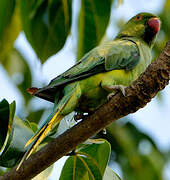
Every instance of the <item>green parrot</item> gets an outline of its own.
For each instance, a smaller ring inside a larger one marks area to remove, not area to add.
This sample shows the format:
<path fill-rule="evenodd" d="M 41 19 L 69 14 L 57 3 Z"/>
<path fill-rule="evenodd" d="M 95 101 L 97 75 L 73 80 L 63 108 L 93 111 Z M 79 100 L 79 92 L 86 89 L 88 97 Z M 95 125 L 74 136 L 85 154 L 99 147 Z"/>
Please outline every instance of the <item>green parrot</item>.
<path fill-rule="evenodd" d="M 80 112 L 85 112 L 89 113 L 92 112 L 102 105 L 107 101 L 107 97 L 109 97 L 118 90 L 122 91 L 123 95 L 125 95 L 124 88 L 132 83 L 132 81 L 136 80 L 139 76 L 147 67 L 151 62 L 152 58 L 151 55 L 151 51 L 155 41 L 156 36 L 160 29 L 160 21 L 158 17 L 149 13 L 140 13 L 129 20 L 123 27 L 118 34 L 115 39 L 98 46 L 93 49 L 82 57 L 78 63 L 54 79 L 44 88 L 29 88 L 28 91 L 31 94 L 49 101 L 54 102 L 54 109 L 45 123 L 31 139 L 27 142 L 26 146 L 32 143 L 31 146 L 24 156 L 21 162 L 26 158 L 27 159 L 47 135 L 60 121 L 64 117 L 73 111 Z"/>

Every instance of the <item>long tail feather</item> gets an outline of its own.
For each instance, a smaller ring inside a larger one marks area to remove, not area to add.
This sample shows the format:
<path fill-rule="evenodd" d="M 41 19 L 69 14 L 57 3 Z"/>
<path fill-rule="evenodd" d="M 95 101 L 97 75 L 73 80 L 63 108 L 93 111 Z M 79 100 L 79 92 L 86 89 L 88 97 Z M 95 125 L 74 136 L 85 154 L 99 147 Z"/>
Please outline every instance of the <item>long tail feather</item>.
<path fill-rule="evenodd" d="M 38 139 L 45 137 L 48 133 L 53 127 L 54 124 L 55 126 L 59 123 L 61 119 L 59 113 L 62 111 L 63 107 L 61 107 L 55 114 L 48 123 L 43 126 L 34 136 L 30 139 L 29 140 L 26 144 L 25 147 L 26 147 L 33 142 L 36 138 Z"/>
<path fill-rule="evenodd" d="M 53 122 L 51 121 L 55 118 L 53 117 L 52 119 L 48 124 L 44 126 L 43 131 L 41 131 L 41 132 L 37 137 L 37 138 L 31 147 L 28 154 L 27 153 L 26 159 L 30 158 L 29 157 L 35 150 L 42 141 L 50 131 L 53 127 L 54 123 L 56 127 L 57 123 L 58 124 L 63 117 L 63 116 L 59 115 L 56 119 L 55 122 Z M 29 145 L 28 142 L 25 147 Z"/>
<path fill-rule="evenodd" d="M 63 109 L 65 105 L 65 103 L 63 106 L 59 108 L 52 118 L 50 119 L 48 123 L 43 126 L 31 139 L 26 143 L 25 147 L 26 147 L 34 141 L 34 143 L 32 145 L 24 155 L 16 169 L 17 170 L 19 169 L 25 159 L 28 159 L 31 154 L 35 151 L 38 146 L 50 131 L 52 128 L 58 124 L 59 124 L 60 120 L 62 120 L 63 116 L 60 113 Z"/>

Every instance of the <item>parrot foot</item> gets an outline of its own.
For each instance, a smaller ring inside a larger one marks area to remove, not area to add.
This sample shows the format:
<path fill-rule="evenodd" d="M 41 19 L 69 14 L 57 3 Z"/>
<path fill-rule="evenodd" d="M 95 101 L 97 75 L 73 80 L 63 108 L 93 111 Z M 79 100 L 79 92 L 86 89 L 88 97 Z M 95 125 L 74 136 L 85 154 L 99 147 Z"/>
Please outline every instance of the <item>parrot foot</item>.
<path fill-rule="evenodd" d="M 126 86 L 120 85 L 113 85 L 111 86 L 107 86 L 107 89 L 114 91 L 115 90 L 120 90 L 125 97 L 126 95 L 125 90 Z M 110 93 L 107 97 L 108 101 L 109 100 L 115 95 L 115 92 L 111 92 L 113 93 Z"/>
<path fill-rule="evenodd" d="M 74 119 L 77 123 L 79 120 L 86 118 L 84 117 L 87 117 L 87 115 L 83 113 L 76 113 L 78 114 L 74 115 Z"/>
<path fill-rule="evenodd" d="M 102 134 L 105 135 L 107 134 L 107 132 L 105 128 L 101 130 Z"/>

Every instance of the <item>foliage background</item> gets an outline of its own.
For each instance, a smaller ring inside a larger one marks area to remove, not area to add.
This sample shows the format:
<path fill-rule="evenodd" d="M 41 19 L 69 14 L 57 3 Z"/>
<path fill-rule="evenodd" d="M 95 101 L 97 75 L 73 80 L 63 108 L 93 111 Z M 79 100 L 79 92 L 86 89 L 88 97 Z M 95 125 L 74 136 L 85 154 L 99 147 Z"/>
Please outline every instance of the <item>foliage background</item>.
<path fill-rule="evenodd" d="M 0 18 L 4 20 L 4 24 L 1 20 L 0 27 L 0 42 L 0 100 L 5 98 L 10 102 L 16 99 L 16 114 L 22 119 L 37 123 L 46 119 L 53 105 L 39 98 L 33 98 L 26 93 L 25 89 L 32 86 L 36 86 L 41 87 L 49 82 L 50 80 L 64 71 L 74 64 L 77 58 L 81 57 L 84 53 L 97 44 L 114 38 L 122 24 L 137 13 L 144 11 L 155 13 L 160 16 L 162 23 L 162 28 L 153 52 L 154 59 L 158 55 L 168 39 L 170 39 L 170 19 L 169 15 L 170 9 L 170 4 L 169 0 L 142 0 L 138 1 L 132 0 L 116 1 L 106 1 L 107 6 L 100 5 L 100 1 L 93 1 L 97 8 L 95 12 L 91 12 L 89 1 L 84 1 L 84 7 L 89 7 L 83 10 L 83 3 L 80 8 L 80 0 L 73 0 L 72 9 L 72 22 L 68 19 L 69 15 L 65 16 L 63 15 L 66 11 L 71 15 L 71 9 L 58 9 L 59 15 L 53 10 L 58 6 L 53 7 L 55 1 L 50 1 L 49 9 L 51 9 L 50 20 L 49 24 L 46 24 L 46 16 L 43 12 L 47 6 L 47 1 L 43 0 L 39 0 L 37 4 L 35 4 L 30 16 L 26 16 L 29 10 L 27 7 L 28 4 L 21 0 L 13 1 L 8 1 L 7 8 L 2 0 L 0 3 L 1 7 Z M 152 102 L 138 112 L 114 123 L 108 129 L 108 133 L 104 137 L 112 144 L 112 150 L 111 159 L 109 164 L 112 169 L 124 179 L 138 180 L 147 179 L 163 179 L 170 180 L 170 134 L 169 130 L 170 104 L 169 100 L 170 90 L 170 86 L 167 86 Z M 65 157 L 56 163 L 53 169 L 61 169 Z M 105 23 L 98 33 L 98 37 L 94 35 L 99 28 L 93 26 L 102 22 Z M 42 31 L 38 31 L 45 28 L 38 24 L 42 19 L 44 24 L 50 27 Z M 101 15 L 106 15 L 104 19 L 94 19 L 94 14 Z M 57 174 L 53 171 L 49 179 L 56 179 Z M 83 19 L 84 15 L 83 12 L 89 15 L 88 19 Z M 66 26 L 65 31 L 56 28 Z M 104 26 L 106 27 L 110 16 L 110 20 L 106 32 Z M 35 22 L 29 23 L 29 18 L 33 18 Z M 108 6 L 111 7 L 111 17 L 110 15 Z M 55 21 L 56 16 L 61 21 Z M 81 21 L 79 19 L 79 11 L 80 15 Z M 32 35 L 28 34 L 32 31 Z"/>

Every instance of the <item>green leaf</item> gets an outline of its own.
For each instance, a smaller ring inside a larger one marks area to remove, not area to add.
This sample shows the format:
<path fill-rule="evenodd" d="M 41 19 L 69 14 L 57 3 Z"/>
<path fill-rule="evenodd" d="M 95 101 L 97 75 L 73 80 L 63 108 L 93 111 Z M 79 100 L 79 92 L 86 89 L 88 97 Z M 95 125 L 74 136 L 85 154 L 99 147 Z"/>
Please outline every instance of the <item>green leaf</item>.
<path fill-rule="evenodd" d="M 2 63 L 5 69 L 11 77 L 14 82 L 21 92 L 23 96 L 25 99 L 26 105 L 28 102 L 32 97 L 26 91 L 27 88 L 31 87 L 32 79 L 31 69 L 29 67 L 26 60 L 25 59 L 17 49 L 13 48 L 8 55 L 3 63 Z"/>
<path fill-rule="evenodd" d="M 0 118 L 1 116 L 0 125 L 1 129 L 0 134 L 0 152 L 2 152 L 4 142 L 5 142 L 6 137 L 8 133 L 7 134 L 8 130 L 8 121 L 5 120 L 8 119 L 9 119 L 9 105 L 8 103 L 5 99 L 1 101 L 0 104 Z"/>
<path fill-rule="evenodd" d="M 5 61 L 3 60 L 7 57 L 6 56 L 12 48 L 13 46 L 13 44 L 21 30 L 21 24 L 19 14 L 19 10 L 17 4 L 16 2 L 15 4 L 15 0 L 1 0 L 0 3 L 0 61 Z"/>
<path fill-rule="evenodd" d="M 32 129 L 27 126 L 25 122 L 17 117 L 14 118 L 13 129 L 13 134 L 12 139 L 8 148 L 0 157 L 0 165 L 6 167 L 12 167 L 17 164 L 17 163 L 22 157 L 27 149 L 28 148 L 24 148 L 25 145 L 28 140 L 33 136 L 33 132 Z"/>
<path fill-rule="evenodd" d="M 31 128 L 23 121 L 17 117 L 15 116 L 14 118 L 15 110 L 15 102 L 14 102 L 9 105 L 7 101 L 5 100 L 4 100 L 0 102 L 0 115 L 1 119 L 0 124 L 1 129 L 0 134 L 0 166 L 7 167 L 11 168 L 12 167 L 20 160 L 26 150 L 24 147 L 27 141 L 33 136 L 33 132 Z"/>
<path fill-rule="evenodd" d="M 107 128 L 107 133 L 104 137 L 110 142 L 112 147 L 112 151 L 114 155 L 114 159 L 111 155 L 111 159 L 110 164 L 115 161 L 119 164 L 122 170 L 123 176 L 125 179 L 130 180 L 141 180 L 146 178 L 146 176 L 149 180 L 162 179 L 162 174 L 165 163 L 165 159 L 163 155 L 156 146 L 152 139 L 146 134 L 145 134 L 138 129 L 132 124 L 128 122 L 124 125 L 120 125 L 117 123 L 113 123 L 109 126 Z M 125 117 L 124 120 L 125 122 Z"/>
<path fill-rule="evenodd" d="M 49 1 L 45 0 L 36 0 L 38 1 L 30 0 L 22 0 L 20 1 L 21 7 L 21 15 L 23 27 L 25 33 L 28 40 L 37 54 L 38 57 L 44 62 L 47 58 L 56 53 L 64 46 L 67 37 L 70 31 L 71 22 L 72 18 L 72 10 L 71 8 L 72 4 L 72 0 L 53 0 Z"/>
<path fill-rule="evenodd" d="M 13 135 L 12 129 L 13 119 L 15 111 L 15 102 L 14 102 L 9 105 L 7 101 L 5 99 L 0 102 L 0 115 L 1 119 L 0 124 L 1 129 L 0 134 L 0 155 L 8 148 L 9 144 L 11 141 L 12 133 Z"/>
<path fill-rule="evenodd" d="M 107 167 L 104 174 L 103 180 L 121 180 L 121 179 L 111 168 L 107 166 Z"/>
<path fill-rule="evenodd" d="M 38 125 L 36 123 L 28 121 L 27 119 L 25 122 L 27 125 L 27 126 L 31 128 L 34 133 L 36 133 L 38 130 Z"/>
<path fill-rule="evenodd" d="M 108 162 L 108 161 L 110 154 L 110 145 L 106 140 L 100 139 L 99 140 L 95 140 L 96 143 L 91 144 L 87 144 L 80 146 L 79 147 L 75 152 L 75 155 L 72 156 L 68 158 L 63 168 L 61 173 L 60 180 L 65 180 L 63 179 L 71 180 L 75 180 L 73 179 L 80 180 L 78 179 L 83 180 L 81 179 L 88 180 L 102 180 L 103 175 Z"/>
<path fill-rule="evenodd" d="M 61 173 L 60 180 L 66 180 L 64 179 L 71 180 L 75 180 L 75 179 L 77 180 L 82 178 L 86 171 L 86 170 L 83 164 L 77 157 L 78 156 L 72 156 L 68 158 L 65 163 Z"/>
<path fill-rule="evenodd" d="M 102 174 L 104 174 L 105 169 L 107 165 L 109 159 L 110 153 L 111 148 L 109 143 L 106 140 L 102 139 L 96 139 L 93 141 L 91 141 L 95 143 L 88 145 L 83 148 L 81 148 L 77 151 L 80 153 L 84 153 L 90 155 L 87 157 L 91 157 L 95 159 L 98 164 Z M 104 157 L 103 155 L 104 153 Z"/>
<path fill-rule="evenodd" d="M 81 2 L 81 6 L 79 19 L 78 34 L 78 45 L 77 43 L 78 49 L 77 56 L 79 60 L 85 53 L 86 53 L 93 48 L 98 45 L 102 38 L 105 32 L 109 21 L 111 8 L 112 0 L 104 0 L 106 1 L 100 0 L 82 0 Z"/>
<path fill-rule="evenodd" d="M 27 119 L 30 121 L 28 122 L 33 122 L 37 124 L 38 124 L 44 112 L 44 109 L 39 109 L 41 110 L 33 111 L 29 112 L 29 116 L 28 114 Z"/>

